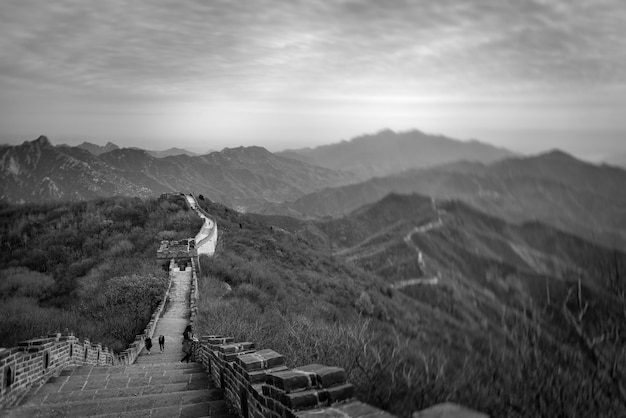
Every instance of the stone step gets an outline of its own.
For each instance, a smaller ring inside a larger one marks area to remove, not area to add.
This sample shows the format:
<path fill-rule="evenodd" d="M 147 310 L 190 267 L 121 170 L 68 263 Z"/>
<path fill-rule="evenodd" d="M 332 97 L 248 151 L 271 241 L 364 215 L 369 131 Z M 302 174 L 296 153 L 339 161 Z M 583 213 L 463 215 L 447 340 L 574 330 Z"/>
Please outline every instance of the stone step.
<path fill-rule="evenodd" d="M 49 383 L 43 386 L 41 390 L 45 387 L 47 392 L 64 392 L 76 390 L 109 389 L 129 388 L 153 385 L 157 385 L 179 383 L 190 383 L 199 380 L 206 380 L 210 377 L 204 372 L 172 373 L 163 372 L 158 375 L 139 376 L 129 375 L 93 375 L 90 379 L 85 379 L 86 376 L 70 376 L 61 378 L 51 378 Z"/>
<path fill-rule="evenodd" d="M 223 389 L 219 388 L 214 388 L 209 390 L 209 416 L 213 418 L 234 418 L 238 416 L 231 413 L 227 407 L 224 397 Z"/>
<path fill-rule="evenodd" d="M 143 353 L 136 359 L 135 364 L 140 365 L 160 364 L 165 363 L 175 364 L 179 362 L 185 355 L 180 349 L 178 351 L 169 353 L 152 352 L 152 354 L 148 355 Z"/>
<path fill-rule="evenodd" d="M 55 386 L 44 386 L 36 393 L 24 400 L 22 406 L 32 406 L 59 403 L 60 402 L 86 401 L 101 400 L 115 398 L 134 397 L 150 395 L 167 394 L 198 390 L 208 390 L 211 386 L 211 381 L 205 374 L 205 377 L 190 381 L 166 383 L 154 382 L 150 385 L 118 388 L 117 387 L 93 389 L 63 390 L 62 387 L 59 391 Z"/>
<path fill-rule="evenodd" d="M 112 414 L 119 414 L 124 412 L 149 410 L 157 408 L 174 407 L 182 408 L 188 405 L 203 404 L 206 408 L 203 413 L 195 416 L 206 416 L 209 412 L 210 392 L 205 389 L 202 390 L 188 390 L 179 392 L 148 394 L 141 395 L 140 392 L 125 391 L 119 392 L 123 395 L 117 397 L 78 401 L 74 400 L 69 396 L 73 394 L 63 393 L 59 394 L 50 401 L 37 405 L 25 405 L 14 411 L 9 411 L 7 417 L 22 416 L 74 416 L 88 416 Z M 127 416 L 136 416 L 131 414 Z"/>
<path fill-rule="evenodd" d="M 69 379 L 76 380 L 79 378 L 86 379 L 93 377 L 104 377 L 113 375 L 120 376 L 130 376 L 134 377 L 145 376 L 156 376 L 168 374 L 179 374 L 200 373 L 205 371 L 199 363 L 176 363 L 147 364 L 132 366 L 116 366 L 82 367 L 71 369 L 64 369 L 60 374 L 48 381 L 61 381 Z"/>
<path fill-rule="evenodd" d="M 164 418 L 176 417 L 185 418 L 198 418 L 207 417 L 232 418 L 232 415 L 210 415 L 211 407 L 211 402 L 205 402 L 191 403 L 146 407 L 147 405 L 138 400 L 135 404 L 103 403 L 95 405 L 85 405 L 74 404 L 54 405 L 50 407 L 34 408 L 29 408 L 12 411 L 9 411 L 8 415 L 2 415 L 3 418 L 29 418 L 36 417 L 40 418 L 77 417 L 90 417 L 103 418 L 124 417 L 133 418 L 137 417 Z"/>

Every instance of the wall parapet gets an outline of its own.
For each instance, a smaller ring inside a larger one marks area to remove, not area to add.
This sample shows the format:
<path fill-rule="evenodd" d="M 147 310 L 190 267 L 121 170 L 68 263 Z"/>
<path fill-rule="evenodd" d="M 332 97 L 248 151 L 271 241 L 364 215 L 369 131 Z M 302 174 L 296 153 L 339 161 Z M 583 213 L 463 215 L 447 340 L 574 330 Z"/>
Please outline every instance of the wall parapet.
<path fill-rule="evenodd" d="M 67 366 L 76 365 L 116 365 L 116 355 L 108 348 L 96 343 L 92 343 L 87 339 L 80 340 L 72 333 L 56 333 L 41 337 L 19 342 L 17 347 L 9 348 L 0 348 L 0 371 L 2 378 L 0 389 L 0 408 L 4 408 L 15 404 L 36 384 L 45 382 L 49 377 L 57 374 Z"/>

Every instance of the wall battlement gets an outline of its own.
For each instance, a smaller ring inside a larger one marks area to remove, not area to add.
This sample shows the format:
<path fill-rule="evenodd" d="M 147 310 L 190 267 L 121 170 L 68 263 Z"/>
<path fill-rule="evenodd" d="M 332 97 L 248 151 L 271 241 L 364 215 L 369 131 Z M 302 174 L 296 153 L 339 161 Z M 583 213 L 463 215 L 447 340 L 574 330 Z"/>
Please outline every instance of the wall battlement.
<path fill-rule="evenodd" d="M 101 344 L 92 343 L 87 339 L 82 340 L 70 333 L 57 333 L 20 342 L 17 347 L 9 348 L 0 348 L 0 371 L 2 378 L 0 394 L 0 407 L 12 406 L 35 385 L 44 382 L 53 375 L 57 374 L 66 367 L 73 365 L 112 365 L 117 363 L 116 355 L 106 347 L 102 347 Z"/>

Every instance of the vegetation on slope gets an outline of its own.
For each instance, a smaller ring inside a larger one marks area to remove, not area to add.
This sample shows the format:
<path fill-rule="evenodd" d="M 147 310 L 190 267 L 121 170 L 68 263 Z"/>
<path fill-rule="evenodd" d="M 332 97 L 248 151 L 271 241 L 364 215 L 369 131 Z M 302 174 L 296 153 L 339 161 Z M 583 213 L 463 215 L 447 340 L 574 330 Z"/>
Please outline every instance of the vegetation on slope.
<path fill-rule="evenodd" d="M 221 233 L 215 258 L 202 258 L 200 332 L 228 334 L 283 353 L 292 365 L 322 363 L 345 367 L 360 399 L 403 416 L 438 402 L 454 401 L 496 416 L 624 416 L 626 397 L 622 389 L 626 356 L 623 337 L 626 303 L 623 273 L 626 257 L 535 223 L 517 228 L 453 202 L 436 211 L 428 198 L 393 196 L 341 219 L 324 222 L 306 222 L 287 217 L 241 214 L 211 202 L 199 202 L 216 219 Z M 411 236 L 411 242 L 425 252 L 426 264 L 423 272 L 401 248 L 409 231 L 436 219 L 441 215 L 445 226 Z M 413 274 L 440 274 L 438 286 L 411 286 L 398 290 L 390 285 Z M 548 270 L 510 250 L 510 242 L 554 262 L 540 264 Z M 576 261 L 570 269 L 560 269 L 558 260 Z M 398 267 L 391 271 L 380 268 L 384 262 Z M 583 255 L 594 259 L 594 264 L 582 259 Z M 228 283 L 233 291 L 224 290 L 223 282 Z"/>
<path fill-rule="evenodd" d="M 77 203 L 60 203 L 40 205 L 3 206 L 0 211 L 0 346 L 11 347 L 19 341 L 57 331 L 71 330 L 78 335 L 117 350 L 125 349 L 145 327 L 167 284 L 167 273 L 158 268 L 155 262 L 156 251 L 162 239 L 179 239 L 194 236 L 202 223 L 194 212 L 189 210 L 182 197 L 168 201 L 146 200 L 135 198 L 113 198 Z"/>

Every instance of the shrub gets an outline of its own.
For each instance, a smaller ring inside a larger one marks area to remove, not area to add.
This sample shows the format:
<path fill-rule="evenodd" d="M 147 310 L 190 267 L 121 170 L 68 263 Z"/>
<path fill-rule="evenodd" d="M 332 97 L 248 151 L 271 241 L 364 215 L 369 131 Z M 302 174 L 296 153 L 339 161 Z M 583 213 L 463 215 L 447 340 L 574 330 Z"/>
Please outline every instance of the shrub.
<path fill-rule="evenodd" d="M 50 294 L 55 284 L 54 279 L 48 275 L 33 271 L 23 267 L 0 270 L 0 298 L 7 299 L 14 297 L 21 297 L 32 298 L 38 300 L 44 298 Z"/>

